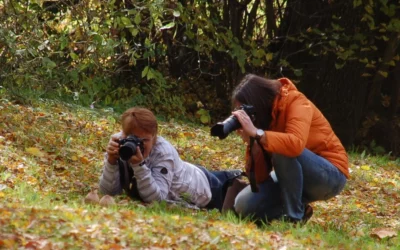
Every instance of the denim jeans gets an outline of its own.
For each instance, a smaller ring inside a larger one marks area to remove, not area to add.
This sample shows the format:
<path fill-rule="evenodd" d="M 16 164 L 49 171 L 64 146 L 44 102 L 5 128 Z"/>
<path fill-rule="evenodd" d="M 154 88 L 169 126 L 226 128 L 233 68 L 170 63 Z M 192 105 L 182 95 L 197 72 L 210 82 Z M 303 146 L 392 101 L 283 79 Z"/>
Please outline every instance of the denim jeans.
<path fill-rule="evenodd" d="M 335 196 L 341 192 L 346 183 L 346 177 L 333 165 L 329 161 L 305 148 L 300 156 L 292 158 L 278 154 L 272 154 L 272 160 L 274 165 L 274 169 L 278 179 L 278 183 L 267 181 L 258 185 L 259 189 L 259 193 L 252 193 L 249 186 L 242 190 L 235 199 L 235 211 L 242 216 L 254 216 L 255 219 L 268 220 L 280 217 L 284 215 L 295 221 L 301 220 L 304 214 L 305 205 L 311 202 L 319 200 L 327 200 Z"/>
<path fill-rule="evenodd" d="M 204 172 L 209 182 L 212 195 L 211 201 L 207 204 L 206 209 L 217 209 L 221 211 L 224 201 L 227 189 L 233 179 L 241 177 L 242 171 L 238 170 L 215 171 L 210 171 L 203 167 L 198 165 L 195 165 L 199 168 Z"/>

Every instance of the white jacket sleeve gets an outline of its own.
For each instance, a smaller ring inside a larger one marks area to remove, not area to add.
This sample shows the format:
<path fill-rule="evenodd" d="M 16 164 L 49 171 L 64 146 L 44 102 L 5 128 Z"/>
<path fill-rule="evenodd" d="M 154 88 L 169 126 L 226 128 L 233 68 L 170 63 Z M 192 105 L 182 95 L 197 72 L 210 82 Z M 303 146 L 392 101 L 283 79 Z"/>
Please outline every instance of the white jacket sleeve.
<path fill-rule="evenodd" d="M 101 177 L 100 178 L 99 185 L 100 191 L 101 193 L 114 196 L 122 193 L 122 189 L 120 181 L 120 176 L 119 169 L 118 165 L 112 165 L 108 162 L 107 158 L 107 154 L 105 154 L 104 164 Z"/>
<path fill-rule="evenodd" d="M 149 202 L 156 201 L 166 200 L 170 189 L 172 184 L 173 176 L 173 161 L 163 161 L 161 166 L 157 166 L 150 168 L 145 164 L 141 166 L 137 165 L 130 165 L 134 172 L 136 178 L 138 190 L 141 197 L 145 202 Z"/>

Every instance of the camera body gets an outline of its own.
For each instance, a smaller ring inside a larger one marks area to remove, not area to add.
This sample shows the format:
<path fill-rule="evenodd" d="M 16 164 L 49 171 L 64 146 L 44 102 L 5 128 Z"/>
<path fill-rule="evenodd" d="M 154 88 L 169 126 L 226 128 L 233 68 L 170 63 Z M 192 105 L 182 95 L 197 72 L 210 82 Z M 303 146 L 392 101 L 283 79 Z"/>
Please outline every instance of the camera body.
<path fill-rule="evenodd" d="M 218 136 L 220 140 L 221 139 L 225 139 L 230 133 L 242 127 L 241 126 L 241 125 L 237 118 L 233 115 L 231 115 L 226 119 L 222 122 L 219 122 L 212 127 L 211 130 L 211 135 L 214 136 Z M 242 104 L 239 108 L 239 110 L 244 110 L 253 122 L 255 121 L 255 109 L 252 105 L 248 105 Z"/>
<path fill-rule="evenodd" d="M 120 144 L 119 152 L 120 158 L 125 161 L 129 160 L 133 155 L 136 155 L 138 145 L 142 154 L 144 153 L 144 149 L 143 140 L 133 135 L 129 135 L 125 138 L 119 140 L 119 146 Z"/>

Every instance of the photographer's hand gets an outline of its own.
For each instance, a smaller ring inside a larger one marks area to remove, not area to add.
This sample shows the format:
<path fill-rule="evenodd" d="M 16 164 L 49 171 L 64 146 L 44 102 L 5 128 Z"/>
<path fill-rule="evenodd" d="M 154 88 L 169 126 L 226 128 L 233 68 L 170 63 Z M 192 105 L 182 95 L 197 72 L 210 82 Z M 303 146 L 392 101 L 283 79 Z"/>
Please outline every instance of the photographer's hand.
<path fill-rule="evenodd" d="M 254 126 L 250 118 L 244 110 L 237 110 L 232 112 L 232 114 L 237 118 L 240 123 L 242 127 L 242 130 L 241 135 L 243 139 L 244 140 L 246 141 L 247 140 L 243 138 L 250 137 L 255 137 L 256 135 L 257 128 Z"/>
<path fill-rule="evenodd" d="M 132 156 L 129 161 L 132 165 L 136 165 L 143 162 L 144 160 L 144 158 L 142 154 L 139 146 L 137 146 L 136 155 Z"/>
<path fill-rule="evenodd" d="M 121 136 L 121 133 L 117 133 L 117 134 L 112 135 L 106 149 L 107 155 L 107 159 L 110 164 L 115 165 L 117 164 L 117 161 L 119 157 L 119 140 Z"/>

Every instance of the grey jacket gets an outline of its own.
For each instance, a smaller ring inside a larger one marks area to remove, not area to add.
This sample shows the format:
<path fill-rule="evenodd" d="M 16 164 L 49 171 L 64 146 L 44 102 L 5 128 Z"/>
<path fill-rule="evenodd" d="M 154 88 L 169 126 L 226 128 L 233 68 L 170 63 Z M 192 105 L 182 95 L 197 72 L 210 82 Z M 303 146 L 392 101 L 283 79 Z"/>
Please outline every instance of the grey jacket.
<path fill-rule="evenodd" d="M 153 147 L 151 152 L 147 159 L 145 159 L 145 164 L 141 166 L 137 165 L 133 165 L 124 161 L 123 162 L 125 169 L 129 167 L 133 169 L 137 184 L 140 197 L 146 202 L 159 201 L 163 200 L 170 201 L 180 201 L 184 196 L 185 200 L 199 207 L 205 207 L 211 200 L 211 192 L 208 180 L 204 172 L 194 165 L 190 163 L 183 161 L 174 147 L 166 140 L 162 137 L 158 135 L 156 143 Z M 101 193 L 112 195 L 121 194 L 123 189 L 120 180 L 120 174 L 118 165 L 111 165 L 107 159 L 107 154 L 105 154 L 104 164 L 102 173 L 99 184 Z"/>

